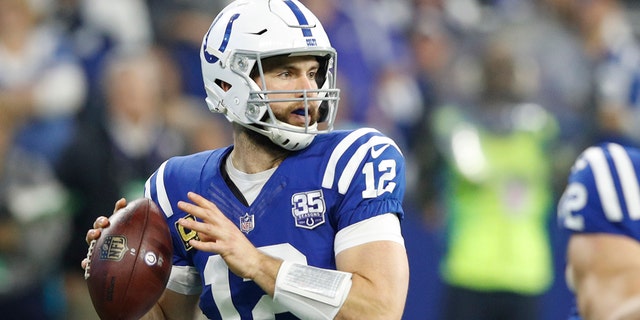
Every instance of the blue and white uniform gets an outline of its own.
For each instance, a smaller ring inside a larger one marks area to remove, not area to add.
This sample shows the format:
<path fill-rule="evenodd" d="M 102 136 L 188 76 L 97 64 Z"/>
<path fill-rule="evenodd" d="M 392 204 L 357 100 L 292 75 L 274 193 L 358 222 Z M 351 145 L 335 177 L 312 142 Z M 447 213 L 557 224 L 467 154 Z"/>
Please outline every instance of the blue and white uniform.
<path fill-rule="evenodd" d="M 174 250 L 172 278 L 167 288 L 186 294 L 201 293 L 200 307 L 209 319 L 291 319 L 295 317 L 278 305 L 256 284 L 233 274 L 219 255 L 200 251 L 190 247 L 188 243 L 196 234 L 179 226 L 177 220 L 185 217 L 194 219 L 177 208 L 178 201 L 188 201 L 187 192 L 196 192 L 213 202 L 247 237 L 255 246 L 266 253 L 283 259 L 328 269 L 336 269 L 335 255 L 345 249 L 371 241 L 388 240 L 402 243 L 402 235 L 386 219 L 393 218 L 395 224 L 403 218 L 402 202 L 405 189 L 405 165 L 403 157 L 394 141 L 375 130 L 366 128 L 353 131 L 337 131 L 317 136 L 310 146 L 287 157 L 275 170 L 250 205 L 228 182 L 229 178 L 223 168 L 233 146 L 167 160 L 147 181 L 145 195 L 155 201 L 163 211 L 171 231 Z M 371 224 L 374 228 L 357 228 L 364 223 L 376 220 L 383 223 Z"/>
<path fill-rule="evenodd" d="M 640 170 L 640 150 L 613 143 L 605 143 L 600 145 L 591 147 L 584 151 L 574 164 L 568 180 L 568 184 L 558 205 L 558 216 L 560 228 L 570 234 L 583 233 L 606 233 L 625 236 L 640 241 L 640 179 L 637 174 Z M 577 308 L 575 308 L 571 319 L 578 320 Z"/>

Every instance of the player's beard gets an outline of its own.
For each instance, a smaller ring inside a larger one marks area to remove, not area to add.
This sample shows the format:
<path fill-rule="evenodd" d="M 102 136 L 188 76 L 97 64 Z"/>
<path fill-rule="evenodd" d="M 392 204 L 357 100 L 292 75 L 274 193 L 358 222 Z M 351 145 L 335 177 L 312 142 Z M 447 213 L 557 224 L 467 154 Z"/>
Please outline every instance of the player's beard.
<path fill-rule="evenodd" d="M 236 135 L 248 141 L 257 149 L 262 149 L 270 153 L 285 156 L 292 152 L 275 143 L 268 137 L 259 132 L 255 131 L 250 128 L 234 122 L 234 130 Z M 289 118 L 297 109 L 299 114 L 303 113 L 304 109 L 304 102 L 295 102 L 285 106 L 281 106 L 275 109 L 272 108 L 271 110 L 277 121 L 296 126 L 303 130 L 305 126 L 300 124 L 291 124 Z M 319 117 L 318 102 L 310 101 L 308 106 L 306 121 L 308 122 L 308 126 L 312 126 L 318 122 Z M 267 123 L 272 122 L 269 118 L 272 116 L 267 112 L 260 121 Z M 253 126 L 264 129 L 264 126 L 257 124 L 251 124 L 247 126 Z"/>
<path fill-rule="evenodd" d="M 271 154 L 281 154 L 283 157 L 289 154 L 291 151 L 284 148 L 278 145 L 273 142 L 266 136 L 256 131 L 250 129 L 240 124 L 233 122 L 233 125 L 235 133 L 238 137 L 243 137 L 240 139 L 245 139 L 251 142 L 255 149 L 260 148 Z"/>
<path fill-rule="evenodd" d="M 304 124 L 298 124 L 290 123 L 289 117 L 297 111 L 298 115 L 304 116 L 304 110 L 305 108 L 304 103 L 297 102 L 279 110 L 271 109 L 277 120 L 285 123 L 301 127 L 304 127 Z M 306 118 L 307 126 L 311 126 L 318 122 L 319 115 L 318 112 L 318 103 L 314 102 L 307 102 L 308 105 Z"/>

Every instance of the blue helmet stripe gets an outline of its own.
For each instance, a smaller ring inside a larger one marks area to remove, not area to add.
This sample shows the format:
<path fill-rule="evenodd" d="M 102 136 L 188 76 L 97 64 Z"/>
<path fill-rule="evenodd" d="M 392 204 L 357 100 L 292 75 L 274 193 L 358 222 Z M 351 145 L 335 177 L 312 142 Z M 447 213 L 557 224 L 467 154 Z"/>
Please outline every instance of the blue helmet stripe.
<path fill-rule="evenodd" d="M 298 6 L 292 1 L 290 0 L 286 0 L 284 1 L 292 11 L 296 17 L 300 25 L 308 25 L 308 22 L 305 16 Z M 302 32 L 304 37 L 311 37 L 313 36 L 310 28 L 302 28 Z"/>

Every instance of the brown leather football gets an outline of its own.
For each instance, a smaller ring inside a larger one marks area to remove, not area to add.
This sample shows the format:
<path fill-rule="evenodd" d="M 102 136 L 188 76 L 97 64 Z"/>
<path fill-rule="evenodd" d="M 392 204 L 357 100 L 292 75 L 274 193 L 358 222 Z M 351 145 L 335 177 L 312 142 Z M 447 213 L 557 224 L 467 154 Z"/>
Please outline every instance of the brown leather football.
<path fill-rule="evenodd" d="M 150 310 L 162 294 L 167 284 L 171 269 L 173 248 L 169 229 L 163 214 L 152 200 L 143 198 L 129 202 L 127 206 L 115 212 L 109 219 L 110 225 L 102 230 L 101 236 L 91 244 L 88 253 L 90 261 L 85 270 L 85 277 L 94 307 L 101 319 L 138 319 Z"/>

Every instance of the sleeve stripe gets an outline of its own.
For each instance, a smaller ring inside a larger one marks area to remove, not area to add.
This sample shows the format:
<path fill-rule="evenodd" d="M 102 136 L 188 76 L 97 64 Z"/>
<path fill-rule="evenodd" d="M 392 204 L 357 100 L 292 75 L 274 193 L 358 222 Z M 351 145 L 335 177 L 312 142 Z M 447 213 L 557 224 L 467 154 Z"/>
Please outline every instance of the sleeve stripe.
<path fill-rule="evenodd" d="M 390 241 L 395 242 L 403 246 L 405 245 L 401 230 L 399 218 L 394 214 L 390 213 L 384 214 L 369 218 L 351 225 L 339 231 L 336 235 L 334 245 L 334 251 L 336 256 L 341 252 L 345 250 L 359 245 L 376 241 Z"/>
<path fill-rule="evenodd" d="M 167 162 L 166 160 L 159 168 L 157 173 L 156 180 L 156 187 L 159 205 L 167 217 L 171 217 L 173 215 L 173 211 L 170 203 L 168 197 L 164 183 L 164 172 Z"/>
<path fill-rule="evenodd" d="M 325 171 L 322 183 L 322 188 L 332 188 L 334 181 L 336 172 L 336 167 L 339 160 L 349 147 L 359 138 L 369 133 L 374 132 L 378 132 L 377 130 L 370 128 L 361 128 L 351 133 L 340 142 L 334 149 L 328 162 Z"/>
<path fill-rule="evenodd" d="M 353 179 L 360 164 L 366 156 L 369 150 L 373 147 L 377 145 L 384 144 L 392 145 L 399 150 L 398 146 L 397 146 L 393 140 L 387 137 L 381 136 L 372 136 L 365 144 L 361 145 L 355 153 L 349 160 L 345 169 L 340 177 L 338 184 L 338 190 L 340 194 L 345 194 L 347 191 Z"/>
<path fill-rule="evenodd" d="M 616 168 L 618 172 L 618 176 L 620 180 L 625 201 L 629 215 L 631 219 L 640 219 L 640 196 L 640 188 L 636 179 L 636 174 L 629 156 L 626 152 L 623 147 L 617 144 L 609 144 L 608 148 L 610 152 Z"/>
<path fill-rule="evenodd" d="M 609 220 L 615 222 L 622 221 L 623 216 L 618 197 L 615 188 L 613 180 L 604 152 L 601 148 L 590 148 L 585 151 L 585 157 L 590 164 L 593 172 L 598 192 L 605 215 Z"/>
<path fill-rule="evenodd" d="M 152 177 L 149 177 L 146 181 L 144 187 L 144 197 L 149 199 L 153 199 L 151 197 L 151 189 L 150 191 L 151 181 Z"/>

